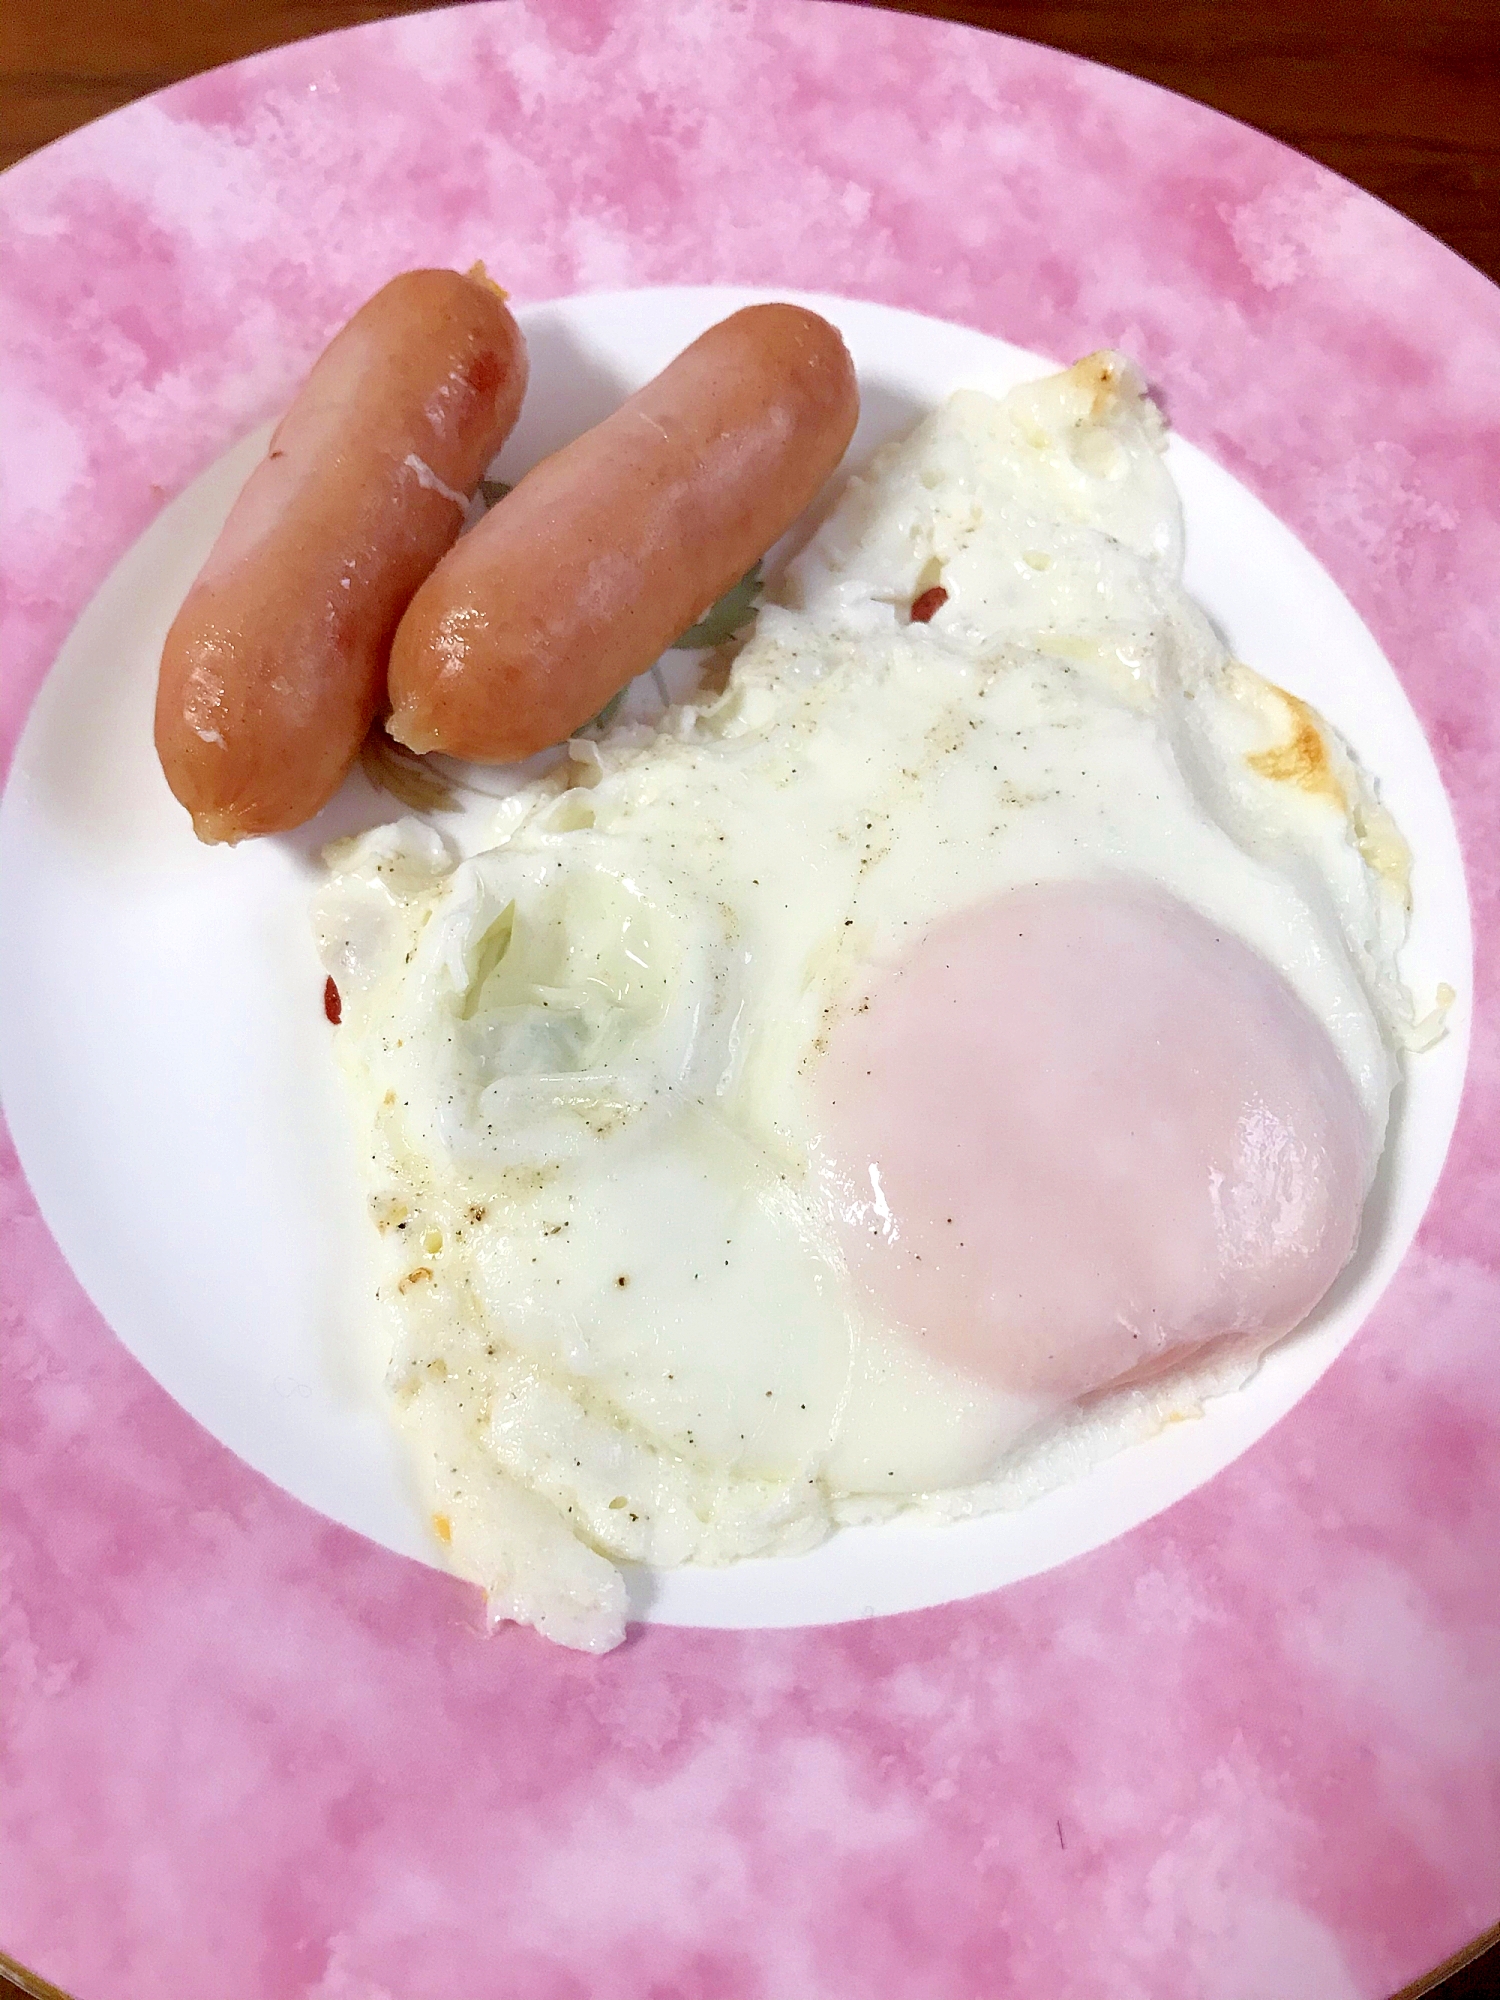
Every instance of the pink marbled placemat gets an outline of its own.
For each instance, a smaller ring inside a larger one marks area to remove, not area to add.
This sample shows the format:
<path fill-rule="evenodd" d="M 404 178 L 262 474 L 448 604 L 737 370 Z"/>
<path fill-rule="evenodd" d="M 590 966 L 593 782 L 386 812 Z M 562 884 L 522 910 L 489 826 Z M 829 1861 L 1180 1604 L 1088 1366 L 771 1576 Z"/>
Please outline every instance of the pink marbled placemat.
<path fill-rule="evenodd" d="M 1352 1348 L 1265 1441 L 1183 1503 L 1091 1556 L 976 1601 L 842 1627 L 772 1633 L 645 1628 L 600 1662 L 566 1654 L 513 1627 L 488 1640 L 469 1590 L 328 1524 L 216 1446 L 136 1365 L 92 1310 L 39 1220 L 12 1152 L 0 1159 L 5 1290 L 2 1945 L 85 2000 L 1033 2000 L 1377 2000 L 1500 1915 L 1500 401 L 1500 294 L 1438 243 L 1309 162 L 1202 109 L 1061 55 L 969 31 L 822 5 L 509 0 L 334 35 L 194 80 L 85 129 L 4 177 L 7 631 L 0 743 L 7 764 L 31 696 L 84 602 L 169 495 L 280 405 L 331 328 L 395 269 L 484 258 L 523 299 L 625 285 L 718 281 L 837 290 L 952 318 L 1064 358 L 1108 342 L 1140 357 L 1179 428 L 1259 492 L 1334 573 L 1399 669 L 1437 754 L 1465 839 L 1479 948 L 1472 1078 L 1446 1175 L 1412 1255 Z"/>

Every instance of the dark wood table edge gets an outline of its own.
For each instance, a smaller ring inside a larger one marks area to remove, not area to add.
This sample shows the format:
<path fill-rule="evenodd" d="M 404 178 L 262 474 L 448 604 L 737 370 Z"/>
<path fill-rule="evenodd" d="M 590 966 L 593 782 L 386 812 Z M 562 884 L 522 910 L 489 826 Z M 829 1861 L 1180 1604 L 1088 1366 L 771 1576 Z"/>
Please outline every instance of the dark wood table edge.
<path fill-rule="evenodd" d="M 1500 1921 L 1496 1921 L 1477 1938 L 1444 1961 L 1431 1972 L 1402 1988 L 1390 2000 L 1419 2000 L 1438 1991 L 1443 1984 L 1476 1964 L 1500 1944 Z M 1489 1975 L 1492 1992 L 1500 1992 L 1500 1956 L 1497 1956 Z M 1473 2000 L 1480 2000 L 1477 1988 Z"/>
<path fill-rule="evenodd" d="M 70 1996 L 40 1976 L 29 1971 L 7 1953 L 0 1949 L 0 2000 L 11 2000 L 11 1995 L 19 1995 L 24 2000 L 72 2000 Z"/>

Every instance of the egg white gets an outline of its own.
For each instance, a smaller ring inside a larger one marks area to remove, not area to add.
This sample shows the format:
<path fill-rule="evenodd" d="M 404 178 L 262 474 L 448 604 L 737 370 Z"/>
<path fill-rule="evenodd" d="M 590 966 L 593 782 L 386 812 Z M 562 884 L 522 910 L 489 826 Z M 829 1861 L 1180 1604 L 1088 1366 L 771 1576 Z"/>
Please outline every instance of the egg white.
<path fill-rule="evenodd" d="M 1408 902 L 1405 849 L 1370 780 L 1320 719 L 1229 655 L 1181 586 L 1182 526 L 1155 411 L 1130 363 L 1106 354 L 998 400 L 964 391 L 878 459 L 783 578 L 719 692 L 572 746 L 565 762 L 461 823 L 398 822 L 338 850 L 317 914 L 323 955 L 344 996 L 340 1052 L 369 1130 L 371 1205 L 390 1257 L 382 1295 L 396 1316 L 391 1391 L 425 1472 L 436 1531 L 502 1616 L 595 1651 L 623 1635 L 624 1596 L 615 1561 L 718 1562 L 809 1548 L 838 1524 L 916 1505 L 953 1514 L 1016 1500 L 1247 1371 L 1255 1354 L 1227 1350 L 1191 1377 L 1078 1410 L 991 1388 L 919 1354 L 857 1302 L 827 1222 L 806 1083 L 857 980 L 932 922 L 1017 884 L 1116 873 L 1152 880 L 1261 952 L 1324 1023 L 1357 1090 L 1377 1158 L 1411 1007 L 1397 967 Z M 909 623 L 909 605 L 934 583 L 949 594 L 930 624 Z"/>

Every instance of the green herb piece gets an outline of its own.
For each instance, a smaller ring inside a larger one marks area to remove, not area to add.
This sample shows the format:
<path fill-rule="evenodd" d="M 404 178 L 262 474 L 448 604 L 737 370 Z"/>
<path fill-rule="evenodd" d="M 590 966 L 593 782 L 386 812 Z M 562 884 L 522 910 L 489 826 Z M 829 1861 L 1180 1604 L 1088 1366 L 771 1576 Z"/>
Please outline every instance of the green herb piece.
<path fill-rule="evenodd" d="M 607 728 L 617 713 L 628 691 L 628 684 L 611 697 L 601 709 L 583 728 Z"/>
<path fill-rule="evenodd" d="M 743 579 L 725 592 L 703 616 L 673 643 L 677 649 L 706 649 L 715 647 L 731 639 L 753 616 L 762 586 L 761 565 L 758 561 Z"/>
<path fill-rule="evenodd" d="M 480 479 L 478 490 L 486 508 L 492 507 L 514 490 L 512 484 L 488 478 Z"/>

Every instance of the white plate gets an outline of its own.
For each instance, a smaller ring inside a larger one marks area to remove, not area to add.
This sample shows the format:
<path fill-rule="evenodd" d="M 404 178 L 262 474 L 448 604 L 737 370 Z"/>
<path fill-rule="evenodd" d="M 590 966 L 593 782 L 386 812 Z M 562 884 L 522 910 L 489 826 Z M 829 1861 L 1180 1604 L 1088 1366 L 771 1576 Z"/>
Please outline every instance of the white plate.
<path fill-rule="evenodd" d="M 20 1157 L 49 1227 L 103 1316 L 142 1363 L 218 1439 L 300 1499 L 399 1552 L 438 1561 L 381 1404 L 366 1223 L 352 1131 L 334 1067 L 307 911 L 324 841 L 400 811 L 357 776 L 310 828 L 233 850 L 201 848 L 164 784 L 150 744 L 154 674 L 164 632 L 265 440 L 261 431 L 230 452 L 169 506 L 115 570 L 75 629 L 32 710 L 0 814 L 0 1079 Z M 803 1558 L 630 1576 L 633 1614 L 672 1623 L 735 1626 L 828 1622 L 961 1598 L 1047 1568 L 1119 1534 L 1199 1485 L 1261 1435 L 1312 1385 L 1357 1328 L 1405 1252 L 1437 1179 L 1456 1117 L 1468 1040 L 1461 1000 L 1445 1043 L 1412 1065 L 1356 1259 L 1309 1325 L 1270 1356 L 1250 1385 L 1021 1511 L 948 1527 L 898 1524 L 846 1531 Z M 1468 909 L 1453 822 L 1427 745 L 1395 675 L 1346 599 L 1303 547 L 1243 486 L 1177 437 L 1168 454 L 1187 511 L 1187 584 L 1243 659 L 1319 707 L 1374 773 L 1415 854 L 1415 916 L 1404 968 L 1419 997 L 1444 979 L 1466 996 L 1472 981 Z M 496 469 L 509 478 L 604 414 L 714 319 L 759 296 L 796 296 L 839 324 L 859 366 L 864 408 L 851 466 L 960 385 L 1002 391 L 1057 364 L 962 328 L 850 299 L 703 288 L 592 295 L 521 310 L 533 360 L 529 403 Z"/>

